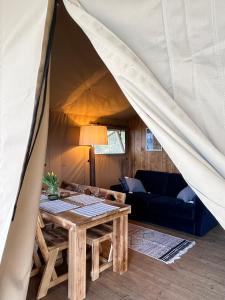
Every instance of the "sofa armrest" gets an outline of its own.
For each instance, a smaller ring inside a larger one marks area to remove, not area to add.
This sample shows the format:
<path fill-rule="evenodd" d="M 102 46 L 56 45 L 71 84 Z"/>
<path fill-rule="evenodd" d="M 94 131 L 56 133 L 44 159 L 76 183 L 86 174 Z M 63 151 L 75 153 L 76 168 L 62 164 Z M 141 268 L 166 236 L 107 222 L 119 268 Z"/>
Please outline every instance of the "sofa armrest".
<path fill-rule="evenodd" d="M 121 184 L 117 184 L 119 185 L 114 185 L 110 186 L 110 190 L 116 191 L 119 192 L 124 192 Z"/>
<path fill-rule="evenodd" d="M 212 214 L 205 206 L 200 199 L 196 196 L 195 197 L 195 204 L 196 208 L 195 213 L 195 222 L 196 226 L 195 230 L 195 234 L 199 236 L 203 236 L 205 234 L 210 230 L 215 227 L 218 223 L 218 222 Z"/>

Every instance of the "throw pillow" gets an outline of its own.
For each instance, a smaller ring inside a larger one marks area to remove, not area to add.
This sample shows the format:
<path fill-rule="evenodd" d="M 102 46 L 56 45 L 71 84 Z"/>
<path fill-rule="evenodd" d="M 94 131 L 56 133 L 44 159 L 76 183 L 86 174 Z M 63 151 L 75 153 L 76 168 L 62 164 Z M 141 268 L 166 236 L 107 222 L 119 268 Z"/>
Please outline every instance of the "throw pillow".
<path fill-rule="evenodd" d="M 128 187 L 124 176 L 123 176 L 119 178 L 119 180 L 121 184 L 123 191 L 123 192 L 128 193 L 129 192 L 129 188 Z"/>
<path fill-rule="evenodd" d="M 120 180 L 121 184 L 123 188 L 124 192 L 146 192 L 146 191 L 141 181 L 137 179 L 128 177 L 121 177 Z"/>
<path fill-rule="evenodd" d="M 195 195 L 196 195 L 192 189 L 188 186 L 187 186 L 178 193 L 177 198 L 183 200 L 183 201 L 189 203 L 187 202 L 192 202 Z"/>

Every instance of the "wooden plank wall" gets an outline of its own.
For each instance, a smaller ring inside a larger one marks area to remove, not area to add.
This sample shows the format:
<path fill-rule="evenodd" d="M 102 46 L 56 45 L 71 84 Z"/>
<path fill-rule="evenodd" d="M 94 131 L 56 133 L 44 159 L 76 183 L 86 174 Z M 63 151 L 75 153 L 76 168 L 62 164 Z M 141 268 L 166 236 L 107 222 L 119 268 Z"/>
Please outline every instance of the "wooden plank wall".
<path fill-rule="evenodd" d="M 164 171 L 174 173 L 179 173 L 179 172 L 167 154 L 164 150 L 160 151 L 148 152 L 146 150 L 146 143 L 145 139 L 146 135 L 146 129 L 147 127 L 139 117 L 134 117 L 136 118 L 131 119 L 129 125 L 130 130 L 129 135 L 129 171 L 128 169 L 129 176 L 134 176 L 137 169 L 147 170 Z"/>

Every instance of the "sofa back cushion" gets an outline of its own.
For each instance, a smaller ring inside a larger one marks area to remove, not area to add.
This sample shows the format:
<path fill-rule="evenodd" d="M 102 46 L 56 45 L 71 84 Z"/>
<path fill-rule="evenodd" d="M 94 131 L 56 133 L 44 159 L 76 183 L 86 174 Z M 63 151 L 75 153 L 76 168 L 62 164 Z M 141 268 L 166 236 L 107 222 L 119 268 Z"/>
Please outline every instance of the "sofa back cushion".
<path fill-rule="evenodd" d="M 126 193 L 131 192 L 143 192 L 145 193 L 146 191 L 142 183 L 139 179 L 135 178 L 127 177 L 128 176 L 123 176 L 119 179 L 123 188 L 123 189 Z"/>
<path fill-rule="evenodd" d="M 176 197 L 179 192 L 185 187 L 187 186 L 187 184 L 184 180 L 181 174 L 154 171 L 142 170 L 138 170 L 136 173 L 135 178 L 140 179 L 143 184 L 146 190 L 146 191 L 150 192 L 154 194 L 158 194 L 163 195 L 172 196 Z"/>
<path fill-rule="evenodd" d="M 168 181 L 167 186 L 167 195 L 170 196 L 176 197 L 179 192 L 184 188 L 188 185 L 187 184 L 185 180 L 183 178 L 181 174 L 177 173 L 169 173 Z"/>
<path fill-rule="evenodd" d="M 156 194 L 166 195 L 167 185 L 168 177 L 168 173 L 152 171 L 140 170 L 139 169 L 136 173 L 135 178 L 139 179 L 143 184 L 146 190 L 147 191 Z"/>

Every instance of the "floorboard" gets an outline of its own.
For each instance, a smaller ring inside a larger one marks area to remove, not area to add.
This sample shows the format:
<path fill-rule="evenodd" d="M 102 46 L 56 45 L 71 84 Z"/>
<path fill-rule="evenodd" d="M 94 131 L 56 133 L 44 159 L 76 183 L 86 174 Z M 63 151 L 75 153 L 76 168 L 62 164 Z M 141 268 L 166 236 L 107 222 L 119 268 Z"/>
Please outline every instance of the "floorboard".
<path fill-rule="evenodd" d="M 87 300 L 170 300 L 225 300 L 225 232 L 219 225 L 205 236 L 201 238 L 153 225 L 142 224 L 134 222 L 134 223 L 183 238 L 196 241 L 196 245 L 183 256 L 173 264 L 167 265 L 163 263 L 131 250 L 129 250 L 129 271 L 121 276 L 108 270 L 102 273 L 97 281 L 92 283 L 88 275 L 87 284 Z M 42 300 L 62 300 L 67 299 L 67 282 L 66 282 L 49 290 L 48 295 Z M 37 290 L 40 279 L 37 275 L 36 277 L 31 279 L 28 292 L 27 300 L 32 300 L 36 299 Z"/>

